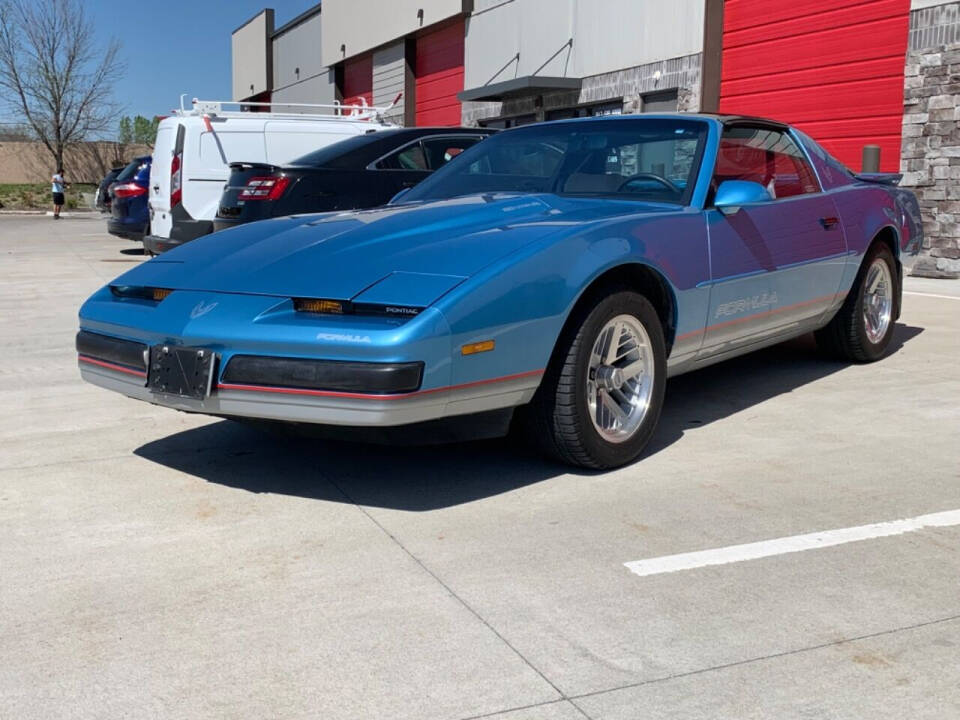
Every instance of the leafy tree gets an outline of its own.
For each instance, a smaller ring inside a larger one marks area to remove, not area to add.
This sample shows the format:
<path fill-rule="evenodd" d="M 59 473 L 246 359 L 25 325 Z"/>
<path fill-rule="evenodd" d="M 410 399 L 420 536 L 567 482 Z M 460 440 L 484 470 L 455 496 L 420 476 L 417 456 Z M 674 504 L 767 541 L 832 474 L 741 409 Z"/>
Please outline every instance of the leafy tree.
<path fill-rule="evenodd" d="M 133 120 L 133 142 L 146 145 L 153 145 L 156 135 L 159 120 L 155 119 L 151 120 L 138 114 Z"/>
<path fill-rule="evenodd" d="M 0 0 L 0 103 L 26 124 L 51 154 L 57 166 L 62 166 L 65 147 L 107 132 L 115 113 L 112 101 L 113 83 L 124 71 L 118 59 L 119 43 L 114 39 L 104 43 L 97 40 L 92 22 L 86 16 L 81 0 Z"/>
<path fill-rule="evenodd" d="M 153 145 L 159 123 L 158 117 L 151 120 L 139 114 L 132 118 L 128 116 L 120 117 L 118 133 L 118 142 L 122 144 L 130 144 Z"/>
<path fill-rule="evenodd" d="M 122 144 L 130 144 L 134 142 L 134 137 L 133 124 L 130 117 L 126 116 L 122 116 L 119 122 L 118 135 L 118 142 Z"/>

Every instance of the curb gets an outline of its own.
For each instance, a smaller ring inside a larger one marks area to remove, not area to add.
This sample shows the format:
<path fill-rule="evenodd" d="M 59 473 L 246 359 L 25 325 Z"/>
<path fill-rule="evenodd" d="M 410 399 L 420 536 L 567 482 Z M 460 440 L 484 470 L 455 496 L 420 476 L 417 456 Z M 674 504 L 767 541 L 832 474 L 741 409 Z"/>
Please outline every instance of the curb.
<path fill-rule="evenodd" d="M 52 217 L 54 212 L 47 210 L 0 210 L 0 216 L 41 216 Z M 61 212 L 60 216 L 63 218 L 97 218 L 106 216 L 96 211 L 72 211 L 70 212 Z"/>

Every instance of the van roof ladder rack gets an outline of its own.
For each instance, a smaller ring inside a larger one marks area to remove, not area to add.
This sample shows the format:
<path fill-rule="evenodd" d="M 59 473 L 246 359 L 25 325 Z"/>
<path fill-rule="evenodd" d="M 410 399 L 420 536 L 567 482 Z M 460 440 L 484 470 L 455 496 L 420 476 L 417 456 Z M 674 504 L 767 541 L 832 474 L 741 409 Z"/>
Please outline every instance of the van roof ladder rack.
<path fill-rule="evenodd" d="M 279 103 L 193 99 L 189 109 L 185 104 L 186 93 L 180 96 L 180 108 L 173 112 L 179 116 L 196 115 L 215 117 L 249 117 L 253 114 L 261 113 L 296 119 L 316 119 L 320 117 L 327 119 L 348 121 L 369 120 L 384 122 L 384 115 L 396 106 L 402 96 L 400 92 L 388 106 L 369 106 L 364 98 L 360 96 L 359 103 L 346 104 L 336 101 L 330 104 L 290 103 Z M 303 112 L 289 111 L 295 108 L 311 109 L 311 112 Z M 275 111 L 274 108 L 287 109 L 287 112 Z"/>

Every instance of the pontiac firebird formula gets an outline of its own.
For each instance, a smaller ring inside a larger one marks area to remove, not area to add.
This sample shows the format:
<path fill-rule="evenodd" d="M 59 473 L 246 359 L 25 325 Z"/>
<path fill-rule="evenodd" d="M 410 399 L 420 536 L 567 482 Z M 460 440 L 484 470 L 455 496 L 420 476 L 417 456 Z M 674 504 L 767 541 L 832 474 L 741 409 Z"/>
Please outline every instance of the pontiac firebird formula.
<path fill-rule="evenodd" d="M 77 347 L 82 378 L 131 397 L 190 412 L 359 428 L 417 425 L 455 419 L 506 431 L 512 418 L 556 458 L 591 469 L 618 466 L 636 458 L 650 439 L 661 411 L 667 378 L 811 331 L 833 355 L 860 363 L 883 356 L 900 310 L 903 272 L 921 247 L 922 233 L 917 200 L 890 175 L 854 176 L 806 135 L 785 125 L 753 118 L 697 115 L 657 115 L 573 120 L 526 126 L 498 134 L 470 148 L 411 191 L 380 209 L 273 219 L 210 235 L 135 267 L 93 295 L 81 308 Z"/>

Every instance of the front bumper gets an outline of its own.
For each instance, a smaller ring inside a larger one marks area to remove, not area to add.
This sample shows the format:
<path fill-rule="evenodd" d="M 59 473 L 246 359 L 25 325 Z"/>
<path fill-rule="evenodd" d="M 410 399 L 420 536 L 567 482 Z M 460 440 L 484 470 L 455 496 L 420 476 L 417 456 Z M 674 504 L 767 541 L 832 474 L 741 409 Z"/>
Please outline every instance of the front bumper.
<path fill-rule="evenodd" d="M 471 358 L 464 373 L 453 370 L 450 335 L 444 316 L 432 308 L 407 321 L 378 317 L 305 317 L 294 311 L 292 300 L 276 297 L 175 291 L 158 305 L 148 301 L 117 299 L 106 287 L 93 296 L 81 310 L 81 336 L 112 339 L 126 349 L 108 353 L 101 344 L 79 346 L 81 376 L 89 382 L 146 402 L 189 412 L 345 426 L 388 427 L 511 407 L 528 402 L 539 384 L 541 370 L 517 373 L 518 368 L 499 362 L 496 355 Z M 156 344 L 209 349 L 220 357 L 209 395 L 200 400 L 149 391 L 145 351 Z M 250 356 L 262 361 L 241 365 Z"/>
<path fill-rule="evenodd" d="M 209 396 L 201 400 L 151 392 L 147 386 L 147 371 L 102 361 L 81 354 L 79 361 L 81 377 L 88 382 L 142 401 L 182 411 L 229 417 L 256 418 L 329 425 L 361 427 L 391 427 L 516 406 L 531 401 L 542 373 L 538 371 L 462 385 L 389 395 L 332 392 L 293 388 L 235 385 L 218 381 Z"/>

